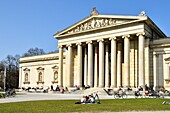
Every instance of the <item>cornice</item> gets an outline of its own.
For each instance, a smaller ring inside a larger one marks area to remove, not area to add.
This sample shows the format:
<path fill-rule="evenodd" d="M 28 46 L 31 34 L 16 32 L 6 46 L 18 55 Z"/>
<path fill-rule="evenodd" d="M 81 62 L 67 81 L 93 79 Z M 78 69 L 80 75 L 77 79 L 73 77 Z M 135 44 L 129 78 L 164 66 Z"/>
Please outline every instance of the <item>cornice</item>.
<path fill-rule="evenodd" d="M 25 63 L 35 62 L 46 61 L 55 60 L 59 60 L 59 56 L 54 56 L 56 57 L 51 57 L 43 58 L 39 58 L 26 60 L 22 60 L 18 63 L 20 64 Z M 65 56 L 63 56 L 64 58 L 62 59 L 65 59 Z"/>
<path fill-rule="evenodd" d="M 155 45 L 150 45 L 151 48 L 159 48 L 170 47 L 170 44 L 153 44 Z"/>

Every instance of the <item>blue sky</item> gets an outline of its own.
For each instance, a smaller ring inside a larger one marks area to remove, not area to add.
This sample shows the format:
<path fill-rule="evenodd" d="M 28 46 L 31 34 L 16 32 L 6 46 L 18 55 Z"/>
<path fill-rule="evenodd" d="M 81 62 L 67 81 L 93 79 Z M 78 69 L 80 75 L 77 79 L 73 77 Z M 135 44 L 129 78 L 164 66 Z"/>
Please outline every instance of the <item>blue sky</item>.
<path fill-rule="evenodd" d="M 96 7 L 100 14 L 131 15 L 137 15 L 143 10 L 145 10 L 147 15 L 154 21 L 167 36 L 170 36 L 170 9 L 169 4 L 170 6 L 170 0 L 154 0 L 154 2 L 151 0 L 0 0 L 0 56 L 0 60 L 4 60 L 8 54 L 13 55 L 18 54 L 23 55 L 28 49 L 37 47 L 42 49 L 46 52 L 53 51 L 57 49 L 57 40 L 53 36 L 58 29 L 60 31 L 82 19 L 90 15 L 90 13 L 93 7 Z"/>

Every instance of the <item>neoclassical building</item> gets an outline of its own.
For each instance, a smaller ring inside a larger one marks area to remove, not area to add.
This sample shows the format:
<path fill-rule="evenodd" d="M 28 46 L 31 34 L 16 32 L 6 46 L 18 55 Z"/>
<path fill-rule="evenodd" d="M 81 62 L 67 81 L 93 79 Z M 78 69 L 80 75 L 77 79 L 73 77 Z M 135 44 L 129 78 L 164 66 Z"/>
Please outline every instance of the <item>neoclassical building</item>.
<path fill-rule="evenodd" d="M 137 16 L 113 15 L 107 15 L 99 14 L 97 10 L 94 7 L 89 17 L 87 17 L 67 28 L 53 35 L 58 41 L 59 53 L 51 54 L 30 57 L 20 58 L 20 79 L 19 83 L 20 87 L 24 87 L 47 86 L 54 84 L 58 85 L 62 87 L 73 87 L 77 85 L 81 87 L 84 86 L 89 86 L 93 88 L 116 88 L 120 86 L 125 87 L 129 86 L 133 88 L 141 86 L 143 87 L 146 84 L 156 89 L 160 87 L 170 88 L 170 67 L 169 69 L 170 61 L 170 40 L 150 18 L 143 11 Z M 56 75 L 57 79 L 54 79 Z"/>

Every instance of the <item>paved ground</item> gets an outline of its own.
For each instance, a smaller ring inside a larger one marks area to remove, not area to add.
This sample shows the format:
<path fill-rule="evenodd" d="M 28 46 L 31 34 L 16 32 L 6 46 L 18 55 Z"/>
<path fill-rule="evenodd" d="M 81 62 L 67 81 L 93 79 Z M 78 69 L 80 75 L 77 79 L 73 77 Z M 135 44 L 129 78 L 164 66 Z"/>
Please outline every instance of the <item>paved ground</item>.
<path fill-rule="evenodd" d="M 18 102 L 25 101 L 40 100 L 64 100 L 69 99 L 76 100 L 81 98 L 83 94 L 62 94 L 46 93 L 24 93 L 26 94 L 17 95 L 16 97 L 4 98 L 0 99 L 0 103 Z M 129 112 L 122 112 L 125 113 L 170 113 L 170 111 L 131 111 Z M 113 97 L 112 96 L 104 95 L 99 95 L 100 99 L 113 99 Z M 102 112 L 105 113 L 118 113 L 116 112 Z M 128 98 L 135 98 L 132 96 L 130 97 Z"/>
<path fill-rule="evenodd" d="M 83 94 L 62 94 L 46 93 L 25 93 L 27 94 L 18 95 L 14 97 L 6 98 L 4 98 L 0 99 L 0 103 L 16 102 L 24 101 L 39 100 L 65 100 L 69 99 L 73 100 L 77 100 L 81 98 Z M 100 95 L 100 99 L 113 99 L 113 98 L 112 96 L 104 95 Z"/>

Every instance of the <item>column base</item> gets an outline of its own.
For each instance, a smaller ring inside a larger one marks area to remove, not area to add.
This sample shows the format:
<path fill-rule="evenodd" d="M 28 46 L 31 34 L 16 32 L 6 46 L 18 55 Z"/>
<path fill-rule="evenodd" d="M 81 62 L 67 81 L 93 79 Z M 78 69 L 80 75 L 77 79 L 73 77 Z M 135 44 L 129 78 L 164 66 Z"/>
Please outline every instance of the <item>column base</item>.
<path fill-rule="evenodd" d="M 154 86 L 153 88 L 154 90 L 158 90 L 160 88 L 158 86 Z"/>
<path fill-rule="evenodd" d="M 117 87 L 113 85 L 111 85 L 111 86 L 109 87 L 113 89 Z"/>
<path fill-rule="evenodd" d="M 97 88 L 105 88 L 103 87 L 105 86 L 101 85 Z"/>
<path fill-rule="evenodd" d="M 105 89 L 110 89 L 110 87 L 109 86 L 105 86 Z"/>

